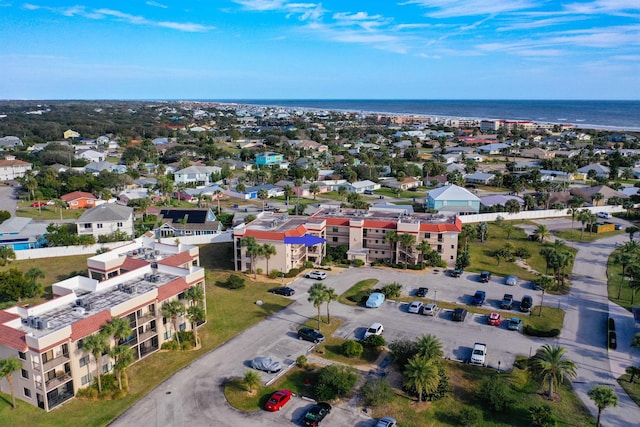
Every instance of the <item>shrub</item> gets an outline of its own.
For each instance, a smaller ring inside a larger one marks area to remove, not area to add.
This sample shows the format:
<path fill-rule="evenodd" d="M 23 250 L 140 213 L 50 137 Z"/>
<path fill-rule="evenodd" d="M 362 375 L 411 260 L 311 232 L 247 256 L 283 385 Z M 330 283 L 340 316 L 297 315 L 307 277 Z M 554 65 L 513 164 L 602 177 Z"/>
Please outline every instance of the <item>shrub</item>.
<path fill-rule="evenodd" d="M 314 265 L 311 261 L 304 261 L 303 264 L 303 268 L 306 269 L 311 269 L 315 266 Z"/>
<path fill-rule="evenodd" d="M 394 393 L 388 380 L 376 378 L 372 378 L 367 380 L 360 390 L 361 397 L 365 406 L 377 406 L 388 402 L 392 397 Z"/>
<path fill-rule="evenodd" d="M 262 274 L 263 272 L 262 268 L 257 268 L 256 271 L 257 274 Z"/>
<path fill-rule="evenodd" d="M 535 405 L 529 408 L 529 412 L 531 416 L 533 424 L 540 427 L 556 427 L 557 423 L 554 416 L 553 417 L 552 409 L 549 405 L 543 404 L 541 405 Z"/>
<path fill-rule="evenodd" d="M 385 296 L 387 299 L 390 298 L 395 298 L 400 297 L 402 285 L 398 283 L 394 282 L 395 283 L 388 284 L 382 287 L 381 291 Z"/>
<path fill-rule="evenodd" d="M 556 337 L 562 332 L 558 329 L 544 330 L 535 329 L 529 325 L 524 326 L 524 332 L 526 335 L 538 337 L 550 337 L 548 338 Z"/>
<path fill-rule="evenodd" d="M 363 342 L 364 346 L 369 347 L 381 347 L 385 346 L 386 342 L 386 341 L 384 337 L 380 335 L 370 335 Z"/>
<path fill-rule="evenodd" d="M 81 398 L 85 398 L 91 400 L 96 400 L 98 397 L 98 392 L 97 388 L 91 387 L 86 387 L 88 388 L 79 389 L 77 393 L 77 396 Z"/>
<path fill-rule="evenodd" d="M 491 376 L 493 377 L 485 378 L 481 383 L 478 392 L 479 398 L 485 401 L 488 407 L 495 412 L 505 412 L 514 402 L 513 394 L 508 383 L 497 375 Z"/>
<path fill-rule="evenodd" d="M 425 393 L 425 401 L 434 401 L 439 400 L 445 397 L 451 390 L 448 377 L 445 370 L 443 366 L 438 366 L 439 383 L 435 391 L 431 393 Z"/>
<path fill-rule="evenodd" d="M 364 261 L 360 259 L 357 259 L 353 260 L 353 266 L 356 267 L 362 267 L 364 265 Z"/>
<path fill-rule="evenodd" d="M 300 355 L 296 360 L 296 364 L 302 368 L 305 368 L 307 364 L 308 361 L 306 356 L 304 355 Z"/>
<path fill-rule="evenodd" d="M 458 414 L 457 419 L 458 417 L 458 424 L 462 426 L 473 427 L 478 425 L 482 419 L 482 412 L 478 409 L 474 407 L 469 406 L 465 406 Z"/>
<path fill-rule="evenodd" d="M 521 370 L 526 370 L 528 366 L 529 360 L 527 357 L 523 356 L 516 356 L 516 358 L 514 364 L 515 367 Z"/>
<path fill-rule="evenodd" d="M 352 340 L 348 340 L 341 344 L 341 350 L 344 355 L 350 358 L 355 358 L 360 356 L 363 352 L 363 346 L 359 342 Z"/>
<path fill-rule="evenodd" d="M 315 397 L 320 401 L 332 400 L 345 395 L 353 388 L 356 383 L 358 376 L 353 368 L 345 366 L 332 365 L 322 368 L 318 372 L 318 378 L 314 388 Z"/>
<path fill-rule="evenodd" d="M 296 277 L 300 272 L 301 270 L 297 268 L 291 268 L 286 274 L 285 272 L 285 277 L 290 278 Z"/>
<path fill-rule="evenodd" d="M 230 275 L 226 282 L 225 283 L 224 287 L 228 289 L 234 290 L 241 289 L 245 287 L 245 279 L 239 276 L 235 275 Z"/>
<path fill-rule="evenodd" d="M 282 272 L 279 270 L 273 270 L 269 273 L 268 277 L 271 279 L 276 279 L 282 277 Z"/>
<path fill-rule="evenodd" d="M 173 340 L 169 340 L 171 341 L 166 341 L 161 345 L 161 349 L 166 350 L 179 350 L 180 348 L 180 346 L 177 341 Z"/>
<path fill-rule="evenodd" d="M 388 345 L 392 359 L 402 371 L 405 367 L 410 359 L 419 353 L 418 352 L 416 342 L 408 339 L 401 339 L 393 342 Z"/>
<path fill-rule="evenodd" d="M 515 254 L 518 257 L 523 259 L 527 259 L 531 257 L 531 253 L 530 252 L 527 248 L 521 247 L 520 247 L 516 249 Z"/>

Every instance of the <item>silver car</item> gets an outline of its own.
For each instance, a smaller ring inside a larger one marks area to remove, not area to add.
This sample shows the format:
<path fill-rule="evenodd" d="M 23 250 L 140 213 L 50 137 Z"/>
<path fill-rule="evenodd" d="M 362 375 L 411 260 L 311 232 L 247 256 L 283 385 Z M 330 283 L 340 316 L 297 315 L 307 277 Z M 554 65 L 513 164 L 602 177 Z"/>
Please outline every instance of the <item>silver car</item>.
<path fill-rule="evenodd" d="M 506 277 L 505 284 L 509 286 L 516 286 L 518 283 L 518 277 L 514 275 L 510 275 Z"/>

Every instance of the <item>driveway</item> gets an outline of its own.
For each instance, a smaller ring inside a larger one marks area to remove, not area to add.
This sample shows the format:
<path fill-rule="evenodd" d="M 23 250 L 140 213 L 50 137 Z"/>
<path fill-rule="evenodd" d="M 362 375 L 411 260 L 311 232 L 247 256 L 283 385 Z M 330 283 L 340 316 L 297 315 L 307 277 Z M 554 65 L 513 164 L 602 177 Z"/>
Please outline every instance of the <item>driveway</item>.
<path fill-rule="evenodd" d="M 17 201 L 14 191 L 14 187 L 5 185 L 0 185 L 0 202 L 1 210 L 4 210 L 10 212 L 12 216 L 15 216 Z"/>

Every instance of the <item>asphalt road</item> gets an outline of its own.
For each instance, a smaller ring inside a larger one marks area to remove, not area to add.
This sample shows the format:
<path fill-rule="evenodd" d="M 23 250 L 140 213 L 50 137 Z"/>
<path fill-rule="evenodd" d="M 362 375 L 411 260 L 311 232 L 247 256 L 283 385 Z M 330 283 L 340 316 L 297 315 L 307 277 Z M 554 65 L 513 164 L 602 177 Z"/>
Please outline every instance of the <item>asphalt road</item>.
<path fill-rule="evenodd" d="M 15 216 L 16 207 L 17 203 L 17 200 L 14 193 L 14 187 L 5 185 L 0 185 L 0 210 L 4 210 L 10 212 L 12 216 Z"/>

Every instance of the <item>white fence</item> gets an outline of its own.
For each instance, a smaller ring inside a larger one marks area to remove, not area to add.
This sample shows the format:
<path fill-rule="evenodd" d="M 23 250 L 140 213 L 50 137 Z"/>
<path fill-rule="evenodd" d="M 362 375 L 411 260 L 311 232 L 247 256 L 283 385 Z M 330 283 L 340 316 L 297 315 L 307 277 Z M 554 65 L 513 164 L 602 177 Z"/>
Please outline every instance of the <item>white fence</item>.
<path fill-rule="evenodd" d="M 469 223 L 492 222 L 501 217 L 505 220 L 528 220 L 548 218 L 555 218 L 571 216 L 570 210 L 567 207 L 562 209 L 536 210 L 526 211 L 522 211 L 518 213 L 498 212 L 467 215 L 462 215 L 459 217 L 463 224 Z M 616 213 L 626 211 L 620 206 L 599 206 L 597 207 L 593 207 L 579 208 L 579 210 L 587 209 L 593 213 L 602 212 Z"/>
<path fill-rule="evenodd" d="M 94 255 L 99 250 L 103 248 L 111 249 L 129 243 L 127 242 L 113 242 L 111 243 L 97 244 L 85 246 L 71 246 L 44 248 L 25 250 L 15 250 L 16 260 L 51 258 L 80 255 Z M 231 232 L 222 232 L 224 233 L 213 235 L 185 236 L 163 238 L 159 241 L 163 243 L 174 244 L 177 238 L 181 243 L 193 245 L 215 243 L 224 243 L 233 241 Z"/>

